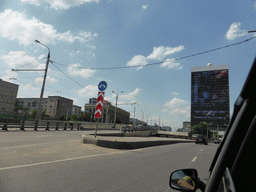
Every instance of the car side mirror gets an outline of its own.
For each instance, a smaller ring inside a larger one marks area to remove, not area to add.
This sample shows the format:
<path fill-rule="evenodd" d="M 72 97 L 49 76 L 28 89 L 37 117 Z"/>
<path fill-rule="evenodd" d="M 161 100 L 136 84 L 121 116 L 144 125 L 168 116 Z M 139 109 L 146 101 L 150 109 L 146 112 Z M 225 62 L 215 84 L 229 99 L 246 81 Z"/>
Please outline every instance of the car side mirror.
<path fill-rule="evenodd" d="M 170 177 L 169 186 L 173 189 L 175 189 L 181 191 L 196 191 L 197 187 L 198 179 L 198 174 L 196 169 L 182 169 L 172 172 L 172 173 Z"/>

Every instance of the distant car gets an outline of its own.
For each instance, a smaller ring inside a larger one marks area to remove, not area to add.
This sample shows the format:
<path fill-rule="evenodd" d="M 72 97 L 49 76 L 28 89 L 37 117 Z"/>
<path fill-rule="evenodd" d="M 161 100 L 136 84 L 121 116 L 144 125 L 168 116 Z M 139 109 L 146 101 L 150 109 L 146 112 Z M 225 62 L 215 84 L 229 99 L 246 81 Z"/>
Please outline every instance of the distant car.
<path fill-rule="evenodd" d="M 208 143 L 206 136 L 202 135 L 197 135 L 195 139 L 195 143 L 197 144 L 200 143 L 204 143 L 206 146 Z"/>
<path fill-rule="evenodd" d="M 217 139 L 214 139 L 214 144 L 220 143 L 221 140 L 219 138 L 215 138 Z"/>

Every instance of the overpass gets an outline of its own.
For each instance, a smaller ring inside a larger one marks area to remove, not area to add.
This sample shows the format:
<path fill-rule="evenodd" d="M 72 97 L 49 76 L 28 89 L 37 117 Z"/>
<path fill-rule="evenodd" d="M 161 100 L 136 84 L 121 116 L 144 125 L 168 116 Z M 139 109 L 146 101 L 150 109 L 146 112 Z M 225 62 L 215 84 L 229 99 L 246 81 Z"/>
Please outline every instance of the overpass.
<path fill-rule="evenodd" d="M 165 131 L 159 130 L 158 127 L 142 126 L 136 126 L 134 127 L 126 125 L 128 126 L 122 126 L 121 132 L 126 132 L 143 131 L 149 131 L 151 132 L 151 136 L 161 136 L 177 138 L 183 138 L 187 139 L 191 138 L 191 137 L 188 132 L 179 132 Z"/>

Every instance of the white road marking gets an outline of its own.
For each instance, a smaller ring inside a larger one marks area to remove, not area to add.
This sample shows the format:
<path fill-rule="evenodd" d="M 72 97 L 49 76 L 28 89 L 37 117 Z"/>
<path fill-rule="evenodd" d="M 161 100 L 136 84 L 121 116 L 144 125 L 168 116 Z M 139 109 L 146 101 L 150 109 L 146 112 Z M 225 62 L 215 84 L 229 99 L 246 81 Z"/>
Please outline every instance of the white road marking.
<path fill-rule="evenodd" d="M 102 156 L 111 155 L 120 153 L 124 153 L 127 151 L 123 151 L 119 152 L 116 152 L 104 154 L 100 154 L 94 155 L 84 156 L 72 158 L 63 159 L 59 160 L 50 161 L 37 163 L 31 164 L 20 165 L 16 166 L 6 167 L 0 168 L 0 171 L 5 170 L 7 170 L 19 168 L 30 167 L 39 165 L 43 165 L 56 163 L 68 161 L 83 159 L 88 158 Z"/>
<path fill-rule="evenodd" d="M 56 143 L 69 142 L 78 141 L 82 141 L 80 140 L 69 140 L 67 141 L 61 141 L 57 142 L 45 143 L 35 144 L 27 145 L 13 146 L 1 148 L 0 149 L 4 149 L 15 148 L 28 147 L 41 145 L 52 144 Z"/>
<path fill-rule="evenodd" d="M 194 157 L 190 163 L 186 168 L 188 168 L 192 163 L 196 161 L 197 157 L 198 156 Z M 204 148 L 200 149 L 200 151 L 195 155 L 197 155 L 204 150 L 202 149 Z M 205 147 L 205 146 L 204 145 L 204 147 Z"/>
<path fill-rule="evenodd" d="M 197 158 L 198 157 L 194 157 L 192 160 L 192 162 L 195 162 Z"/>

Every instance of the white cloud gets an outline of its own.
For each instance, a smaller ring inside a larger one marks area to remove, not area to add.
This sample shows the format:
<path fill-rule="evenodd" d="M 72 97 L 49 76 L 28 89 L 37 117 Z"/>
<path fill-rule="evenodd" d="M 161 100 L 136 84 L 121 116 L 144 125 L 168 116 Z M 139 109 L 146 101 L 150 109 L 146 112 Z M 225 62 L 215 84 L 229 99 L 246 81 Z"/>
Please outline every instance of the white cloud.
<path fill-rule="evenodd" d="M 226 34 L 226 38 L 229 40 L 233 40 L 239 37 L 243 36 L 247 34 L 247 31 L 245 30 L 241 30 L 240 27 L 241 23 L 235 22 L 231 24 L 229 29 Z"/>
<path fill-rule="evenodd" d="M 167 70 L 172 69 L 178 69 L 178 70 L 183 68 L 181 67 L 179 62 L 175 62 L 177 61 L 174 59 L 168 59 L 159 66 L 161 67 L 166 67 L 169 69 Z"/>
<path fill-rule="evenodd" d="M 187 117 L 191 116 L 190 115 L 190 106 L 188 106 L 184 108 L 176 108 L 171 111 L 170 114 L 175 115 L 181 114 L 186 116 Z"/>
<path fill-rule="evenodd" d="M 19 97 L 24 97 L 33 98 L 31 97 L 39 98 L 40 96 L 40 88 L 38 87 L 33 87 L 32 83 L 29 83 L 25 85 L 20 85 L 18 93 Z M 45 95 L 44 93 L 44 97 L 48 97 Z"/>
<path fill-rule="evenodd" d="M 98 91 L 98 86 L 90 85 L 87 86 L 83 88 L 78 91 L 77 92 L 78 95 L 82 97 L 90 97 L 94 96 L 92 97 L 97 97 Z"/>
<path fill-rule="evenodd" d="M 58 33 L 56 29 L 52 25 L 43 23 L 34 17 L 32 19 L 28 19 L 25 13 L 22 13 L 8 9 L 1 13 L 0 14 L 0 21 L 1 25 L 0 32 L 0 36 L 7 38 L 13 41 L 18 40 L 20 44 L 27 45 L 34 43 L 34 40 L 37 39 L 46 44 L 53 43 L 58 40 L 72 43 L 76 40 L 80 41 L 81 43 L 86 42 L 92 40 L 97 37 L 96 33 L 92 34 L 91 32 L 80 31 L 77 35 L 73 35 L 70 31 L 63 33 Z"/>
<path fill-rule="evenodd" d="M 81 99 L 80 99 L 76 97 L 72 97 L 69 99 L 73 100 L 73 105 L 76 105 L 82 107 L 81 111 L 82 110 L 83 112 L 84 108 L 84 104 Z"/>
<path fill-rule="evenodd" d="M 118 96 L 118 105 L 120 104 L 133 103 L 137 102 L 136 100 L 136 96 L 140 93 L 141 89 L 139 88 L 137 88 L 133 91 L 128 93 L 122 92 L 124 93 L 119 93 Z M 116 94 L 112 94 L 110 97 L 108 96 L 105 97 L 105 100 L 107 100 L 113 104 L 114 105 L 115 105 L 116 99 Z"/>
<path fill-rule="evenodd" d="M 144 5 L 142 6 L 143 10 L 146 10 L 148 6 L 149 5 Z"/>
<path fill-rule="evenodd" d="M 133 57 L 127 64 L 127 66 L 132 66 L 143 65 L 139 67 L 136 69 L 139 70 L 143 68 L 143 66 L 147 64 L 147 61 L 145 57 L 141 55 L 137 55 Z"/>
<path fill-rule="evenodd" d="M 153 48 L 153 52 L 147 57 L 147 59 L 156 60 L 162 60 L 167 56 L 175 53 L 184 50 L 184 46 L 180 45 L 182 46 L 176 47 L 166 47 L 162 46 L 156 47 Z"/>
<path fill-rule="evenodd" d="M 176 96 L 180 94 L 177 92 L 172 92 L 172 94 Z"/>
<path fill-rule="evenodd" d="M 100 1 L 98 0 L 71 0 L 73 1 L 67 0 L 44 0 L 46 1 L 38 0 L 21 0 L 21 2 L 25 2 L 31 4 L 33 4 L 39 6 L 43 4 L 50 4 L 50 7 L 56 10 L 61 9 L 68 9 L 72 7 L 81 5 L 85 3 L 91 3 L 95 2 L 97 3 Z"/>
<path fill-rule="evenodd" d="M 75 76 L 79 75 L 80 76 L 86 79 L 90 78 L 95 72 L 95 70 L 90 69 L 86 69 L 76 68 L 81 66 L 78 64 L 74 64 L 68 68 L 70 75 Z"/>
<path fill-rule="evenodd" d="M 32 56 L 27 55 L 26 52 L 20 51 L 10 51 L 8 55 L 5 55 L 0 58 L 0 59 L 4 60 L 6 64 L 13 68 L 18 68 L 23 66 L 24 64 L 27 67 L 35 69 L 44 69 L 45 67 L 45 63 L 43 64 L 38 61 L 39 60 L 41 60 L 44 56 L 42 55 L 37 58 L 36 58 Z"/>
<path fill-rule="evenodd" d="M 51 85 L 56 83 L 59 81 L 54 78 L 55 77 L 48 76 L 47 75 L 46 82 L 46 83 Z M 35 79 L 35 83 L 39 85 L 42 85 L 43 81 L 43 77 L 39 77 Z"/>
<path fill-rule="evenodd" d="M 132 102 L 131 101 L 135 102 L 135 96 L 138 95 L 141 90 L 140 88 L 136 88 L 135 90 L 131 92 L 126 94 L 122 94 L 119 96 L 120 100 L 124 100 L 128 101 Z"/>
<path fill-rule="evenodd" d="M 173 98 L 173 99 L 165 104 L 166 107 L 174 108 L 184 104 L 186 104 L 188 103 L 184 100 L 177 98 Z"/>
<path fill-rule="evenodd" d="M 13 81 L 13 83 L 17 83 L 15 81 L 18 75 L 17 72 L 12 71 L 10 70 L 6 70 L 5 73 L 6 75 L 1 77 L 1 79 L 3 79 L 5 81 L 10 81 L 8 82 Z"/>
<path fill-rule="evenodd" d="M 173 98 L 173 99 L 165 104 L 165 107 L 171 108 L 169 110 L 165 109 L 162 111 L 167 112 L 168 112 L 172 115 L 181 115 L 188 118 L 190 117 L 190 108 L 191 108 L 189 104 L 190 103 L 186 101 L 178 98 Z"/>
<path fill-rule="evenodd" d="M 81 42 L 87 42 L 92 40 L 98 36 L 98 34 L 93 34 L 90 32 L 85 32 L 87 31 L 81 32 L 81 30 L 78 34 L 78 36 L 73 36 L 73 34 L 69 31 L 66 32 L 58 35 L 58 40 L 69 42 L 71 43 L 75 41 L 76 40 L 80 41 Z"/>
<path fill-rule="evenodd" d="M 151 60 L 162 61 L 165 57 L 170 55 L 181 51 L 184 50 L 184 46 L 182 44 L 181 46 L 175 47 L 166 47 L 162 46 L 156 47 L 153 48 L 153 52 L 148 56 L 146 57 L 142 55 L 137 55 L 132 58 L 127 64 L 127 66 L 135 66 L 142 65 L 136 69 L 138 70 L 144 68 L 142 67 L 148 64 L 150 59 Z M 161 67 L 166 67 L 169 69 L 173 69 L 171 68 L 178 69 L 182 69 L 182 68 L 179 63 L 174 61 L 174 59 L 167 59 L 162 65 L 161 63 Z"/>

